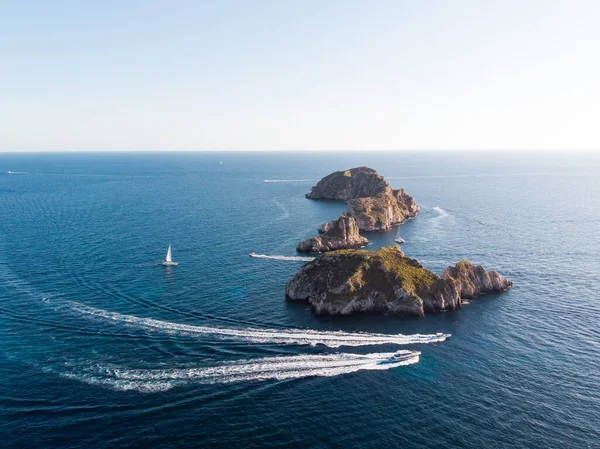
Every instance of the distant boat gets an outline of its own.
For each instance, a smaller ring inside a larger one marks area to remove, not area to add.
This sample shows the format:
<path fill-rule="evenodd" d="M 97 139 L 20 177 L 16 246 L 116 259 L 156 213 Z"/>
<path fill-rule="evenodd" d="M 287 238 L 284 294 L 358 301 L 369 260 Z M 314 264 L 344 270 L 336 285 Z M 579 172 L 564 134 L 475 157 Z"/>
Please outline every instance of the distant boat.
<path fill-rule="evenodd" d="M 399 243 L 400 244 L 405 243 L 405 240 L 402 238 L 398 236 L 395 240 L 395 242 Z"/>
<path fill-rule="evenodd" d="M 162 265 L 167 266 L 177 266 L 178 264 L 178 262 L 173 261 L 172 258 L 172 254 L 171 245 L 169 245 L 165 261 L 162 262 Z"/>

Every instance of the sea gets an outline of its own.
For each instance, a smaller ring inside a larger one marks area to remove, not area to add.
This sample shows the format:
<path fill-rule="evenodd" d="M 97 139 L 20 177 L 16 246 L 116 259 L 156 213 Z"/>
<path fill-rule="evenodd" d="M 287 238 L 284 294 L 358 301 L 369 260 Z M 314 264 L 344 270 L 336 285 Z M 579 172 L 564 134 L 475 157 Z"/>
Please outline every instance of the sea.
<path fill-rule="evenodd" d="M 600 155 L 571 152 L 337 152 L 0 153 L 0 446 L 43 448 L 185 447 L 234 448 L 600 448 Z M 342 202 L 306 200 L 305 195 L 323 175 L 360 165 L 379 170 L 395 188 L 405 188 L 421 206 L 420 215 L 392 231 L 367 235 L 374 249 L 393 244 L 397 235 L 405 239 L 404 252 L 439 274 L 462 258 L 498 271 L 515 282 L 512 291 L 471 300 L 459 310 L 417 318 L 371 314 L 316 318 L 305 303 L 285 301 L 286 282 L 312 257 L 294 251 L 298 242 L 317 233 L 318 225 L 337 217 L 346 208 Z M 178 266 L 162 266 L 169 243 Z M 399 350 L 401 361 L 385 364 Z"/>

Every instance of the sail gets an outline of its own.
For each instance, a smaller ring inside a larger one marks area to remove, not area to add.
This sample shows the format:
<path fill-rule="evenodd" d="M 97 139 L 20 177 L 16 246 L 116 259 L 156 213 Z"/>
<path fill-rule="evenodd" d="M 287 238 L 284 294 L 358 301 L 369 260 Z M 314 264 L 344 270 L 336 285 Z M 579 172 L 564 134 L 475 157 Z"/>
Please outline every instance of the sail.
<path fill-rule="evenodd" d="M 168 250 L 166 257 L 166 261 L 169 262 L 173 261 L 172 260 L 171 247 L 171 245 L 169 245 Z"/>

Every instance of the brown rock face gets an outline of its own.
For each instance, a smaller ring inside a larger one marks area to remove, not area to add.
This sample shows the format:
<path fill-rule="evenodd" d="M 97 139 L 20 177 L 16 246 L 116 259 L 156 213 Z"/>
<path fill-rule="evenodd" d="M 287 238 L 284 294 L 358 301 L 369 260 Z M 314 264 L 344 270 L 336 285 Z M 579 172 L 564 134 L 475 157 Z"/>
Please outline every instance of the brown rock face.
<path fill-rule="evenodd" d="M 389 185 L 385 178 L 372 169 L 367 167 L 359 167 L 347 170 L 335 172 L 325 177 L 314 186 L 306 197 L 312 199 L 335 199 L 345 201 L 356 198 L 376 196 L 384 190 Z"/>
<path fill-rule="evenodd" d="M 367 245 L 371 242 L 359 234 L 359 229 L 355 219 L 344 214 L 342 214 L 339 218 L 325 224 L 319 229 L 323 233 L 318 237 L 313 237 L 305 240 L 297 245 L 297 251 L 302 252 L 316 252 L 320 253 L 334 250 L 360 248 Z"/>
<path fill-rule="evenodd" d="M 454 267 L 448 267 L 443 274 L 443 279 L 450 279 L 454 281 L 461 298 L 466 299 L 474 298 L 482 294 L 497 293 L 504 292 L 512 287 L 513 283 L 494 270 L 486 271 L 481 265 L 476 266 L 467 260 L 459 261 Z"/>
<path fill-rule="evenodd" d="M 355 218 L 361 231 L 385 231 L 417 215 L 419 211 L 419 207 L 411 196 L 402 189 L 398 190 L 393 190 L 386 179 L 371 168 L 365 167 L 360 167 L 333 173 L 320 180 L 306 196 L 311 199 L 336 199 L 345 201 L 348 206 L 348 215 Z"/>
<path fill-rule="evenodd" d="M 386 231 L 417 215 L 420 209 L 412 197 L 406 193 L 403 189 L 397 190 L 392 190 L 391 187 L 374 197 L 367 197 L 354 199 L 347 201 L 348 214 L 356 218 L 360 229 L 364 231 Z"/>
<path fill-rule="evenodd" d="M 441 278 L 423 266 L 416 260 L 406 257 L 398 246 L 394 245 L 377 251 L 349 250 L 329 252 L 306 264 L 286 285 L 286 297 L 291 300 L 306 300 L 316 315 L 346 315 L 357 312 L 376 312 L 422 316 L 427 312 L 450 310 L 461 307 L 461 300 L 454 281 Z"/>

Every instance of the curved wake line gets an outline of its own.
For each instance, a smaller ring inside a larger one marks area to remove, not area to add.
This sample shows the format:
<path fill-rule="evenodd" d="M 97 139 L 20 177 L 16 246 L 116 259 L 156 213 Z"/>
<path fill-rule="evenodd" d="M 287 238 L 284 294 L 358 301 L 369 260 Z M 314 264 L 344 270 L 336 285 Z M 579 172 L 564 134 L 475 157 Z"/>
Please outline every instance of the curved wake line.
<path fill-rule="evenodd" d="M 86 315 L 129 325 L 139 329 L 164 332 L 169 334 L 182 335 L 193 335 L 212 336 L 220 338 L 229 338 L 257 343 L 308 345 L 315 346 L 319 344 L 333 348 L 344 346 L 360 346 L 390 344 L 402 345 L 435 343 L 444 341 L 451 336 L 443 333 L 429 334 L 414 334 L 410 335 L 396 334 L 362 333 L 355 333 L 339 331 L 321 331 L 306 329 L 270 329 L 248 328 L 232 328 L 189 325 L 117 313 L 91 307 L 71 301 L 70 308 L 74 311 Z"/>
<path fill-rule="evenodd" d="M 92 384 L 106 386 L 118 390 L 136 390 L 142 392 L 152 392 L 165 391 L 173 387 L 192 383 L 207 384 L 289 379 L 311 377 L 330 377 L 355 372 L 361 370 L 384 370 L 419 363 L 420 351 L 403 350 L 395 353 L 383 353 L 361 354 L 341 353 L 335 354 L 286 356 L 234 361 L 211 367 L 156 369 L 132 369 L 115 365 L 106 365 L 98 364 L 78 369 L 74 371 L 60 373 L 61 376 Z M 400 356 L 398 361 L 389 361 L 393 356 Z"/>
<path fill-rule="evenodd" d="M 288 218 L 290 217 L 290 213 L 289 210 L 280 202 L 276 200 L 278 199 L 273 199 L 273 202 L 282 210 L 283 214 L 281 218 Z"/>
<path fill-rule="evenodd" d="M 269 255 L 262 254 L 250 253 L 250 256 L 254 258 L 285 261 L 301 261 L 306 262 L 311 261 L 315 259 L 314 257 L 296 256 Z"/>
<path fill-rule="evenodd" d="M 269 183 L 278 183 L 297 182 L 307 182 L 318 181 L 318 179 L 272 179 L 270 180 L 266 179 L 262 182 Z"/>

